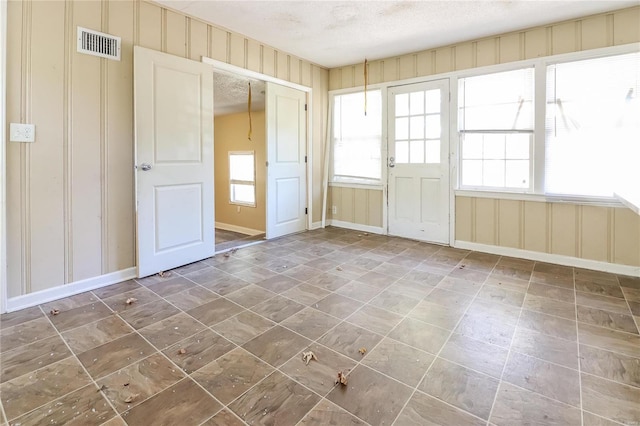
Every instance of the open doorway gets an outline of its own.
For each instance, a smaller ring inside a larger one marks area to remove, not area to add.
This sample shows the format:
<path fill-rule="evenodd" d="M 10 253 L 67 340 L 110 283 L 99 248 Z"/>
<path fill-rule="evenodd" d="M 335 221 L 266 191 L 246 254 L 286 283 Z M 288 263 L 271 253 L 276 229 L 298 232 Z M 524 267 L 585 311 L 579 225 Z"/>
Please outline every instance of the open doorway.
<path fill-rule="evenodd" d="M 265 82 L 225 71 L 218 70 L 214 71 L 214 176 L 215 198 L 215 252 L 222 252 L 264 239 L 266 228 L 266 147 Z M 249 87 L 251 91 L 251 99 L 249 103 Z"/>

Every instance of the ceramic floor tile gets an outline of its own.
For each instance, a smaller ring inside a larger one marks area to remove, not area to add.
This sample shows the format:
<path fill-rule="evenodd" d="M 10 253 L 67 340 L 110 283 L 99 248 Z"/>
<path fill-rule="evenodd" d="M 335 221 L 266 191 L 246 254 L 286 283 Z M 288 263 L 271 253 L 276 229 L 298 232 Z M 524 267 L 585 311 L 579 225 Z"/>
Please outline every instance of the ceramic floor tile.
<path fill-rule="evenodd" d="M 360 353 L 359 349 L 364 348 L 369 351 L 382 340 L 382 336 L 351 324 L 344 322 L 327 332 L 318 342 L 352 359 L 357 361 L 368 355 L 368 352 L 364 354 Z"/>
<path fill-rule="evenodd" d="M 576 316 L 575 308 L 574 304 L 531 294 L 527 294 L 522 308 L 529 310 L 556 316 L 567 319 L 574 320 Z"/>
<path fill-rule="evenodd" d="M 36 319 L 44 317 L 44 315 L 40 308 L 38 306 L 29 308 L 10 313 L 0 314 L 0 329 L 3 329 L 11 327 Z"/>
<path fill-rule="evenodd" d="M 575 406 L 580 406 L 579 376 L 577 371 L 514 352 L 512 352 L 505 368 L 503 380 L 520 387 L 533 391 L 550 398 Z"/>
<path fill-rule="evenodd" d="M 282 322 L 282 325 L 312 340 L 317 339 L 330 329 L 337 325 L 341 320 L 312 308 L 306 308 Z"/>
<path fill-rule="evenodd" d="M 178 309 L 162 299 L 157 301 L 138 306 L 119 315 L 135 329 L 140 329 L 169 317 L 181 312 Z"/>
<path fill-rule="evenodd" d="M 257 283 L 257 285 L 263 288 L 278 294 L 291 289 L 295 287 L 301 283 L 297 280 L 284 275 L 277 275 Z"/>
<path fill-rule="evenodd" d="M 89 384 L 90 380 L 79 363 L 72 356 L 61 361 L 51 364 L 32 372 L 15 378 L 0 385 L 0 396 L 7 417 L 10 421 L 42 405 L 50 402 L 70 392 Z"/>
<path fill-rule="evenodd" d="M 206 268 L 209 266 L 205 262 L 199 261 L 176 268 L 171 271 L 172 272 L 176 274 L 183 275 Z"/>
<path fill-rule="evenodd" d="M 484 419 L 488 419 L 498 386 L 499 380 L 438 358 L 429 369 L 418 389 L 424 392 Z"/>
<path fill-rule="evenodd" d="M 120 313 L 139 308 L 142 305 L 160 300 L 160 296 L 144 287 L 138 287 L 138 288 L 111 296 L 101 300 L 114 311 Z M 130 302 L 134 299 L 133 303 L 127 303 L 128 300 Z"/>
<path fill-rule="evenodd" d="M 611 420 L 609 420 L 583 410 L 583 426 L 619 426 L 620 424 Z"/>
<path fill-rule="evenodd" d="M 236 345 L 217 334 L 209 330 L 205 330 L 179 342 L 163 351 L 164 354 L 169 358 L 185 372 L 190 374 L 218 358 L 236 347 Z"/>
<path fill-rule="evenodd" d="M 222 408 L 220 404 L 192 381 L 187 378 L 157 394 L 121 415 L 129 426 L 139 425 L 192 425 L 199 424 L 213 415 Z"/>
<path fill-rule="evenodd" d="M 22 323 L 12 327 L 5 328 L 0 331 L 0 352 L 5 352 L 19 347 L 28 344 L 34 343 L 45 338 L 55 335 L 57 332 L 46 318 L 42 317 L 34 320 Z"/>
<path fill-rule="evenodd" d="M 318 257 L 320 258 L 313 259 L 305 263 L 304 265 L 321 271 L 329 271 L 337 267 L 341 262 L 334 260 L 326 258 Z"/>
<path fill-rule="evenodd" d="M 206 325 L 211 326 L 227 319 L 243 311 L 242 307 L 228 300 L 220 298 L 190 310 L 187 313 Z"/>
<path fill-rule="evenodd" d="M 373 272 L 380 273 L 393 278 L 398 279 L 402 277 L 411 271 L 413 268 L 392 263 L 386 262 L 373 269 Z"/>
<path fill-rule="evenodd" d="M 534 270 L 531 276 L 531 281 L 543 284 L 551 285 L 562 288 L 573 290 L 574 286 L 574 280 L 572 275 L 550 273 L 548 272 L 539 272 Z"/>
<path fill-rule="evenodd" d="M 484 284 L 477 295 L 477 298 L 509 305 L 517 307 L 521 307 L 524 301 L 525 293 L 508 289 L 501 286 Z"/>
<path fill-rule="evenodd" d="M 587 373 L 622 383 L 640 388 L 640 359 L 597 348 L 581 345 L 580 348 L 580 360 L 581 372 Z"/>
<path fill-rule="evenodd" d="M 520 353 L 535 357 L 571 368 L 578 369 L 578 352 L 577 343 L 575 342 L 554 337 L 524 328 L 518 327 L 515 333 L 511 349 Z"/>
<path fill-rule="evenodd" d="M 219 296 L 204 287 L 198 286 L 194 286 L 184 291 L 173 294 L 165 298 L 169 302 L 180 309 L 187 311 L 219 298 Z"/>
<path fill-rule="evenodd" d="M 537 312 L 527 310 L 523 310 L 520 316 L 518 325 L 525 328 L 549 335 L 573 341 L 577 341 L 577 330 L 575 320 L 569 320 Z"/>
<path fill-rule="evenodd" d="M 622 288 L 623 293 L 625 298 L 627 301 L 640 302 L 640 289 L 624 288 Z"/>
<path fill-rule="evenodd" d="M 262 302 L 270 299 L 277 294 L 253 284 L 243 288 L 227 295 L 226 298 L 246 308 L 250 308 Z"/>
<path fill-rule="evenodd" d="M 500 379 L 505 364 L 507 359 L 508 349 L 489 344 L 483 341 L 473 339 L 469 337 L 458 334 L 453 334 L 449 339 L 440 352 L 439 356 L 445 359 L 496 378 Z"/>
<path fill-rule="evenodd" d="M 201 426 L 242 426 L 246 424 L 235 415 L 226 409 L 219 412 L 210 419 L 202 424 Z"/>
<path fill-rule="evenodd" d="M 362 362 L 364 364 L 377 371 L 392 377 L 412 387 L 416 386 L 434 359 L 434 356 L 396 341 L 386 338 L 375 347 Z"/>
<path fill-rule="evenodd" d="M 432 326 L 411 318 L 407 318 L 400 323 L 389 335 L 389 337 L 409 345 L 428 352 L 432 354 L 437 354 L 444 344 L 449 336 L 450 331 L 438 327 Z"/>
<path fill-rule="evenodd" d="M 276 259 L 261 265 L 265 268 L 276 273 L 280 274 L 286 271 L 290 268 L 297 266 L 298 264 L 306 262 L 307 260 L 300 262 L 284 257 L 279 256 Z M 277 276 L 272 278 L 279 278 Z"/>
<path fill-rule="evenodd" d="M 215 280 L 216 281 L 200 284 L 204 287 L 214 292 L 219 295 L 224 296 L 229 294 L 242 288 L 249 286 L 251 283 L 231 275 L 227 275 L 226 277 Z"/>
<path fill-rule="evenodd" d="M 446 307 L 450 309 L 463 309 L 467 307 L 472 301 L 472 297 L 470 296 L 459 293 L 441 289 L 436 288 L 423 300 L 430 303 L 438 304 Z"/>
<path fill-rule="evenodd" d="M 298 303 L 308 306 L 313 304 L 330 294 L 330 292 L 320 288 L 311 285 L 306 283 L 303 283 L 280 294 Z"/>
<path fill-rule="evenodd" d="M 352 281 L 337 290 L 336 293 L 350 298 L 364 303 L 368 302 L 383 291 L 383 289 L 356 281 Z"/>
<path fill-rule="evenodd" d="M 257 266 L 248 269 L 244 269 L 240 271 L 234 272 L 233 275 L 248 282 L 256 284 L 269 278 L 276 276 L 276 273 L 264 268 Z"/>
<path fill-rule="evenodd" d="M 576 290 L 582 292 L 590 293 L 599 295 L 620 298 L 624 298 L 623 292 L 618 284 L 613 285 L 607 284 L 600 284 L 589 281 L 580 280 L 576 279 L 575 286 Z"/>
<path fill-rule="evenodd" d="M 95 295 L 101 299 L 104 299 L 133 290 L 140 288 L 142 286 L 134 280 L 128 280 L 123 282 L 103 287 L 97 289 L 92 291 Z"/>
<path fill-rule="evenodd" d="M 499 389 L 489 423 L 499 426 L 526 425 L 581 425 L 581 417 L 579 409 L 545 397 L 536 393 L 502 382 Z"/>
<path fill-rule="evenodd" d="M 252 311 L 274 322 L 280 322 L 288 318 L 294 314 L 305 308 L 305 306 L 282 296 L 277 295 L 271 299 L 261 303 L 251 308 Z"/>
<path fill-rule="evenodd" d="M 452 425 L 461 426 L 482 426 L 486 424 L 486 421 L 482 420 L 452 406 L 444 403 L 435 398 L 417 391 L 409 401 L 398 417 L 394 425 L 399 426 L 413 426 L 417 425 L 428 426 L 448 426 Z"/>
<path fill-rule="evenodd" d="M 186 313 L 182 312 L 178 314 L 161 321 L 155 323 L 139 330 L 140 334 L 159 350 L 161 351 L 177 342 L 195 334 L 204 329 L 204 326 Z"/>
<path fill-rule="evenodd" d="M 351 370 L 355 367 L 356 363 L 352 360 L 329 349 L 319 344 L 313 344 L 299 353 L 282 366 L 280 370 L 296 381 L 311 389 L 323 397 L 334 388 L 338 370 L 345 372 Z M 317 359 L 310 361 L 307 365 L 302 358 L 302 353 L 308 350 L 312 351 Z"/>
<path fill-rule="evenodd" d="M 192 375 L 193 379 L 197 382 L 224 404 L 228 404 L 261 380 L 273 372 L 273 368 L 258 359 L 242 349 L 237 348 L 203 367 Z"/>
<path fill-rule="evenodd" d="M 293 278 L 302 282 L 306 281 L 312 278 L 318 274 L 318 270 L 305 265 L 300 264 L 289 269 L 282 274 L 284 275 Z"/>
<path fill-rule="evenodd" d="M 387 289 L 381 293 L 369 302 L 370 306 L 375 306 L 403 316 L 410 312 L 420 301 L 420 300 L 395 292 L 389 289 Z"/>
<path fill-rule="evenodd" d="M 271 328 L 275 325 L 275 323 L 259 315 L 249 311 L 244 311 L 222 322 L 217 323 L 212 327 L 215 331 L 236 344 L 241 345 Z"/>
<path fill-rule="evenodd" d="M 217 268 L 212 267 L 208 267 L 182 275 L 186 278 L 198 284 L 202 284 L 212 282 L 218 279 L 222 276 L 226 276 L 226 273 Z"/>
<path fill-rule="evenodd" d="M 629 356 L 633 357 L 640 358 L 640 337 L 635 334 L 626 333 L 582 323 L 578 323 L 578 332 L 580 344 L 583 344 L 609 350 Z"/>
<path fill-rule="evenodd" d="M 576 292 L 576 303 L 582 306 L 605 310 L 614 313 L 625 314 L 629 315 L 629 308 L 624 299 L 600 295 L 592 293 Z"/>
<path fill-rule="evenodd" d="M 577 317 L 579 322 L 585 323 L 615 330 L 636 334 L 638 334 L 638 329 L 631 314 L 626 315 L 614 313 L 599 309 L 577 305 Z"/>
<path fill-rule="evenodd" d="M 101 425 L 110 426 L 124 425 L 124 423 L 109 422 L 109 419 L 116 419 L 116 414 L 101 394 L 96 391 L 96 387 L 92 384 L 72 392 L 54 401 L 50 402 L 27 414 L 16 419 L 12 424 L 24 426 L 49 424 L 95 426 Z M 90 407 L 90 409 L 85 409 L 85 407 Z"/>
<path fill-rule="evenodd" d="M 640 277 L 635 277 L 618 275 L 618 279 L 621 287 L 626 288 L 640 289 Z"/>
<path fill-rule="evenodd" d="M 149 289 L 159 295 L 159 296 L 166 297 L 179 292 L 187 290 L 194 287 L 196 284 L 189 280 L 181 276 L 177 276 L 173 278 L 166 281 L 154 284 L 147 287 Z"/>
<path fill-rule="evenodd" d="M 337 294 L 330 294 L 329 296 L 317 302 L 313 306 L 314 308 L 336 317 L 343 319 L 347 317 L 357 310 L 363 305 L 362 302 Z"/>
<path fill-rule="evenodd" d="M 399 315 L 371 306 L 366 305 L 346 319 L 347 321 L 354 324 L 380 334 L 385 335 L 403 319 L 403 317 Z"/>
<path fill-rule="evenodd" d="M 409 272 L 404 276 L 402 280 L 421 284 L 425 286 L 431 287 L 435 287 L 444 277 L 447 273 L 437 273 L 431 272 L 427 270 L 421 270 L 419 266 Z"/>
<path fill-rule="evenodd" d="M 84 352 L 95 347 L 109 342 L 132 332 L 132 328 L 118 316 L 113 315 L 103 319 L 62 333 L 63 337 L 72 350 L 77 354 Z"/>
<path fill-rule="evenodd" d="M 465 315 L 456 328 L 455 332 L 469 337 L 506 348 L 511 344 L 512 338 L 515 331 L 515 326 L 504 322 L 499 318 L 489 319 L 478 316 Z"/>
<path fill-rule="evenodd" d="M 321 288 L 328 291 L 335 291 L 350 282 L 350 279 L 336 274 L 330 273 L 322 273 L 312 278 L 307 281 L 308 284 Z"/>
<path fill-rule="evenodd" d="M 276 326 L 257 337 L 244 344 L 243 348 L 255 355 L 264 361 L 276 367 L 280 366 L 301 350 L 307 347 L 312 342 L 307 339 L 299 335 L 280 326 Z"/>
<path fill-rule="evenodd" d="M 64 311 L 60 311 L 58 315 L 48 314 L 49 318 L 58 331 L 63 332 L 70 329 L 81 326 L 91 322 L 99 320 L 112 315 L 112 311 L 102 302 L 97 302 Z"/>
<path fill-rule="evenodd" d="M 603 417 L 625 424 L 630 424 L 637 423 L 640 418 L 640 390 L 639 388 L 613 382 L 602 379 L 583 373 L 581 377 L 582 381 L 582 403 L 583 409 Z"/>
<path fill-rule="evenodd" d="M 467 315 L 489 321 L 499 321 L 509 325 L 517 325 L 521 310 L 517 307 L 488 301 L 480 299 L 476 299 L 471 303 L 466 312 Z"/>
<path fill-rule="evenodd" d="M 40 305 L 42 309 L 45 313 L 49 313 L 51 310 L 56 309 L 62 312 L 66 311 L 86 305 L 100 301 L 92 292 L 86 292 L 71 296 L 66 298 L 60 299 Z"/>
<path fill-rule="evenodd" d="M 379 288 L 383 289 L 388 287 L 392 284 L 397 281 L 397 278 L 391 276 L 383 273 L 375 272 L 371 271 L 363 275 L 356 279 L 356 281 L 360 282 Z"/>
<path fill-rule="evenodd" d="M 592 270 L 579 268 L 574 268 L 574 276 L 576 280 L 583 280 L 590 281 L 595 283 L 608 285 L 619 286 L 619 282 L 617 276 L 611 273 Z"/>
<path fill-rule="evenodd" d="M 435 287 L 422 282 L 411 281 L 406 279 L 400 279 L 389 287 L 388 286 L 388 290 L 392 291 L 399 294 L 419 300 L 423 299 L 431 293 Z"/>
<path fill-rule="evenodd" d="M 249 424 L 271 425 L 273 424 L 294 425 L 320 401 L 320 397 L 307 389 L 278 372 L 275 372 L 228 406 L 233 411 L 242 419 Z"/>
<path fill-rule="evenodd" d="M 389 425 L 397 416 L 412 393 L 412 389 L 377 372 L 367 367 L 360 365 L 348 374 L 348 386 L 337 386 L 328 394 L 327 399 L 372 425 Z"/>
<path fill-rule="evenodd" d="M 301 422 L 302 425 L 309 426 L 340 425 L 365 426 L 366 424 L 343 409 L 332 403 L 326 400 L 323 400 L 306 415 Z"/>
<path fill-rule="evenodd" d="M 148 357 L 113 373 L 97 381 L 102 393 L 111 403 L 120 414 L 138 405 L 144 400 L 165 389 L 184 378 L 184 374 L 161 354 L 156 353 Z"/>
<path fill-rule="evenodd" d="M 145 341 L 142 337 L 135 333 L 130 334 L 94 348 L 78 355 L 78 359 L 85 367 L 91 376 L 95 379 L 105 376 L 130 364 L 146 357 L 155 352 L 155 349 Z"/>
<path fill-rule="evenodd" d="M 523 281 L 528 282 L 531 276 L 532 272 L 532 264 L 529 268 L 526 265 L 507 262 L 503 262 L 502 260 L 497 263 L 491 274 L 492 275 L 498 277 L 502 277 L 506 279 L 514 279 Z"/>
<path fill-rule="evenodd" d="M 408 315 L 410 317 L 447 330 L 453 330 L 462 317 L 465 308 L 460 307 L 450 308 L 424 300 L 417 305 Z"/>
<path fill-rule="evenodd" d="M 519 292 L 526 293 L 529 285 L 529 279 L 524 280 L 506 276 L 498 274 L 495 270 L 487 279 L 484 284 L 506 289 L 507 290 Z"/>
<path fill-rule="evenodd" d="M 575 293 L 573 289 L 569 289 L 538 283 L 533 281 L 529 286 L 527 290 L 527 294 L 553 299 L 559 301 L 570 303 L 575 303 Z"/>
<path fill-rule="evenodd" d="M 455 287 L 460 287 L 460 290 L 464 289 L 465 293 L 473 294 L 484 282 L 489 277 L 489 272 L 482 272 L 464 267 L 464 259 L 460 266 L 454 269 L 448 274 L 448 278 L 455 279 L 450 281 L 451 289 L 458 291 Z M 465 281 L 476 284 L 476 286 L 471 286 L 460 281 Z"/>
<path fill-rule="evenodd" d="M 30 344 L 21 346 L 15 349 L 8 351 L 2 353 L 2 362 L 0 368 L 0 383 L 8 381 L 66 358 L 71 355 L 67 347 L 62 340 L 57 334 L 48 338 L 42 339 Z"/>

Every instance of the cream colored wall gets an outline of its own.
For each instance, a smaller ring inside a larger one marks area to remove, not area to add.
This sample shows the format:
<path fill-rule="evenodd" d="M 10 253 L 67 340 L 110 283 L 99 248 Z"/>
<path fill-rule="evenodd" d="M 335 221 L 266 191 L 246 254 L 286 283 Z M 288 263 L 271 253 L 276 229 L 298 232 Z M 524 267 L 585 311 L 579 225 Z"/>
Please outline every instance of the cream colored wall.
<path fill-rule="evenodd" d="M 467 241 L 558 254 L 640 267 L 640 218 L 628 209 L 585 206 L 566 204 L 499 200 L 480 198 L 456 197 L 456 240 Z M 388 82 L 551 55 L 640 42 L 640 6 L 529 29 L 382 60 L 369 62 L 368 75 L 370 84 Z M 380 206 L 367 204 L 367 211 L 383 211 L 382 190 L 348 190 L 332 187 L 329 192 L 327 217 L 359 224 L 377 226 L 378 215 L 372 215 L 376 222 L 367 220 L 364 213 L 355 214 L 356 209 L 363 210 L 363 206 L 354 204 L 350 193 L 357 193 L 361 199 L 380 200 Z M 363 63 L 330 70 L 330 90 L 362 86 L 364 82 Z M 338 215 L 330 214 L 333 204 L 338 208 Z"/>
<path fill-rule="evenodd" d="M 328 192 L 328 201 L 327 205 L 328 213 L 328 217 L 334 220 L 368 226 L 379 227 L 383 227 L 382 208 L 383 204 L 382 191 L 355 188 L 332 186 Z M 336 214 L 331 214 L 333 205 L 337 210 Z"/>
<path fill-rule="evenodd" d="M 632 266 L 640 266 L 640 216 L 626 208 L 604 207 L 570 204 L 464 197 L 456 197 L 456 239 L 484 244 L 501 246 Z"/>
<path fill-rule="evenodd" d="M 248 141 L 248 117 L 246 113 L 232 114 L 216 117 L 214 121 L 215 197 L 215 221 L 223 223 L 257 230 L 265 232 L 266 226 L 266 166 L 265 112 L 252 112 L 252 140 Z M 228 157 L 229 151 L 254 151 L 255 155 L 256 175 L 256 207 L 240 206 L 240 212 L 236 211 L 238 206 L 230 203 L 229 172 L 229 164 Z"/>
<path fill-rule="evenodd" d="M 9 143 L 7 147 L 8 298 L 94 277 L 135 266 L 135 220 L 134 211 L 132 46 L 139 45 L 198 61 L 205 56 L 313 88 L 312 171 L 315 184 L 313 195 L 313 221 L 320 221 L 322 197 L 320 193 L 328 81 L 327 70 L 250 39 L 143 1 L 133 0 L 80 1 L 76 0 L 8 1 L 7 84 L 7 121 L 36 124 L 36 142 L 32 144 Z M 98 30 L 122 37 L 122 60 L 118 62 L 76 53 L 76 26 Z"/>

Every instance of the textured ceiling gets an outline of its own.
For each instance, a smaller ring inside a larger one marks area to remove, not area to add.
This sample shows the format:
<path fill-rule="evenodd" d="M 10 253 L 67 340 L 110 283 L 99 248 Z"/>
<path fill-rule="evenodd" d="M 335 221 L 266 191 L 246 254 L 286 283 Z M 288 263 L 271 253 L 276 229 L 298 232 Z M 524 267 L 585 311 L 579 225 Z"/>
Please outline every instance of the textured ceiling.
<path fill-rule="evenodd" d="M 214 74 L 214 116 L 224 115 L 234 113 L 247 111 L 248 107 L 248 92 L 249 82 L 251 83 L 252 103 L 252 111 L 260 111 L 265 109 L 265 83 L 260 81 L 217 71 Z"/>
<path fill-rule="evenodd" d="M 281 50 L 328 68 L 358 63 L 366 59 L 373 60 L 428 49 L 530 27 L 637 5 L 638 0 L 561 0 L 487 0 L 465 1 L 261 1 L 182 0 L 155 0 L 158 3 L 244 35 Z"/>

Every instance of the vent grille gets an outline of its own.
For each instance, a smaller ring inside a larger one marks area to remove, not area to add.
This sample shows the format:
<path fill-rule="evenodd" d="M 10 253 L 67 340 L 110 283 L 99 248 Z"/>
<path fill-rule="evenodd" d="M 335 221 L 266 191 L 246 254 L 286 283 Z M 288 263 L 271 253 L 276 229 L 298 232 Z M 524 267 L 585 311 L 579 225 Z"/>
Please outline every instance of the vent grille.
<path fill-rule="evenodd" d="M 77 52 L 120 61 L 121 42 L 121 38 L 107 34 L 84 28 L 78 26 L 77 31 Z"/>

